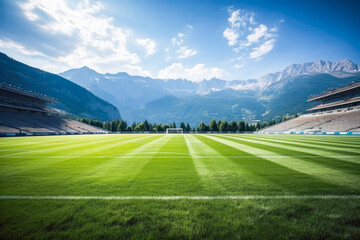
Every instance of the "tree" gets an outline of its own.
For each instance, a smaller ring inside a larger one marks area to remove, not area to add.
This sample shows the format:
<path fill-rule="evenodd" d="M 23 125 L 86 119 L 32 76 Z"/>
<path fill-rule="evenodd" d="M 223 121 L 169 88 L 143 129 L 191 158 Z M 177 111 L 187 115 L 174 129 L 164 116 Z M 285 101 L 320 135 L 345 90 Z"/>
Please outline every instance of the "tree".
<path fill-rule="evenodd" d="M 198 131 L 206 131 L 207 126 L 206 125 L 204 122 L 200 122 L 197 128 Z"/>
<path fill-rule="evenodd" d="M 154 123 L 153 130 L 156 131 L 163 131 L 163 129 L 161 124 L 158 124 Z"/>
<path fill-rule="evenodd" d="M 221 121 L 221 123 L 219 129 L 220 132 L 227 131 L 228 131 L 228 125 L 227 121 Z"/>
<path fill-rule="evenodd" d="M 113 126 L 114 126 L 114 130 L 112 131 L 117 131 L 117 128 L 120 122 L 120 121 L 118 118 L 116 121 L 115 119 Z"/>
<path fill-rule="evenodd" d="M 212 119 L 209 124 L 209 130 L 212 131 L 218 131 L 218 126 L 215 119 Z"/>
<path fill-rule="evenodd" d="M 127 123 L 125 121 L 121 120 L 120 121 L 118 125 L 117 130 L 118 131 L 125 131 L 127 127 Z"/>
<path fill-rule="evenodd" d="M 137 131 L 145 131 L 145 124 L 143 123 L 139 123 L 135 128 L 134 130 Z"/>
<path fill-rule="evenodd" d="M 186 131 L 190 131 L 191 129 L 190 124 L 188 122 L 186 126 Z"/>
<path fill-rule="evenodd" d="M 106 125 L 106 129 L 109 131 L 111 131 L 111 122 L 107 122 Z"/>
<path fill-rule="evenodd" d="M 168 128 L 170 128 L 170 125 L 166 124 L 164 124 L 163 127 L 163 131 L 164 131 Z"/>
<path fill-rule="evenodd" d="M 269 121 L 268 126 L 274 125 L 275 124 L 275 120 L 273 119 Z"/>
<path fill-rule="evenodd" d="M 176 128 L 176 123 L 173 121 L 172 125 L 169 126 L 172 128 Z"/>
<path fill-rule="evenodd" d="M 110 123 L 109 121 L 109 130 L 112 131 L 116 131 L 117 126 L 116 125 L 115 121 L 111 121 Z"/>
<path fill-rule="evenodd" d="M 240 120 L 240 122 L 239 120 L 237 124 L 238 126 L 238 130 L 241 131 L 245 131 L 245 122 Z"/>
<path fill-rule="evenodd" d="M 149 124 L 147 120 L 146 120 L 142 123 L 144 123 L 144 126 L 145 130 L 143 131 L 149 131 L 150 129 L 149 128 Z"/>
<path fill-rule="evenodd" d="M 132 129 L 129 125 L 128 127 L 127 125 L 126 130 L 128 132 L 132 131 Z"/>
<path fill-rule="evenodd" d="M 138 125 L 134 122 L 136 121 L 134 121 L 131 127 L 132 127 L 133 132 L 136 127 Z"/>
<path fill-rule="evenodd" d="M 256 130 L 259 130 L 261 128 L 260 123 L 260 121 L 257 121 L 256 126 Z"/>
<path fill-rule="evenodd" d="M 238 130 L 236 122 L 232 121 L 230 121 L 229 126 L 229 131 L 237 131 Z"/>
<path fill-rule="evenodd" d="M 182 131 L 186 131 L 186 127 L 184 122 L 181 122 L 180 127 L 181 128 L 184 130 Z"/>

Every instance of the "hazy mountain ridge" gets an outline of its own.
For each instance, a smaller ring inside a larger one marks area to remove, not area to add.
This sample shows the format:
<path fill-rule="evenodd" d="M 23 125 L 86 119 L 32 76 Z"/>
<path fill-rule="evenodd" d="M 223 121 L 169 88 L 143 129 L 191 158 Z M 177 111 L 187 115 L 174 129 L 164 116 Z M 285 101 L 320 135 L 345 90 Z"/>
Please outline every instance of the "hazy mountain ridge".
<path fill-rule="evenodd" d="M 359 65 L 346 59 L 337 62 L 333 62 L 320 60 L 313 62 L 298 64 L 293 64 L 287 67 L 282 72 L 269 73 L 257 79 L 239 80 L 223 80 L 214 78 L 209 80 L 205 80 L 198 82 L 194 82 L 184 79 L 170 79 L 164 80 L 138 76 L 131 76 L 126 73 L 122 72 L 115 74 L 101 74 L 87 67 L 83 67 L 78 69 L 72 69 L 59 74 L 59 75 L 64 77 L 86 87 L 92 84 L 100 84 L 100 79 L 105 78 L 113 81 L 113 82 L 125 80 L 136 82 L 139 87 L 158 87 L 164 90 L 164 93 L 179 95 L 185 94 L 208 94 L 214 91 L 220 91 L 229 88 L 236 90 L 250 89 L 262 91 L 267 87 L 276 82 L 279 81 L 303 74 L 312 73 L 331 73 L 340 71 L 352 73 L 360 71 Z"/>
<path fill-rule="evenodd" d="M 198 82 L 194 82 L 184 79 L 170 79 L 164 80 L 138 76 L 131 76 L 126 73 L 120 72 L 116 74 L 101 74 L 87 67 L 70 70 L 59 74 L 62 76 L 86 88 L 98 96 L 110 102 L 119 108 L 124 118 L 130 121 L 141 121 L 145 119 L 157 121 L 189 121 L 194 124 L 199 120 L 206 120 L 212 117 L 231 119 L 267 119 L 280 114 L 299 112 L 305 111 L 311 103 L 305 103 L 308 95 L 321 92 L 329 88 L 345 85 L 350 81 L 355 80 L 360 77 L 359 66 L 347 59 L 337 62 L 323 61 L 321 60 L 309 63 L 290 65 L 281 72 L 267 74 L 257 79 L 227 81 L 215 78 Z M 292 92 L 292 99 L 297 99 L 297 102 L 283 100 L 284 95 L 289 97 L 288 92 Z M 305 91 L 297 91 L 300 86 L 306 83 L 309 88 Z M 250 102 L 257 107 L 250 108 Z M 167 98 L 171 95 L 175 98 Z M 163 107 L 158 108 L 156 104 Z M 321 85 L 317 84 L 320 80 Z"/>
<path fill-rule="evenodd" d="M 82 87 L 73 82 L 54 74 L 35 68 L 29 66 L 13 59 L 2 53 L 0 53 L 0 74 L 2 77 L 2 81 L 29 90 L 39 92 L 58 99 L 58 103 L 51 105 L 52 106 L 78 116 L 92 118 L 102 120 L 113 120 L 121 117 L 117 108 L 109 103 L 101 99 Z"/>

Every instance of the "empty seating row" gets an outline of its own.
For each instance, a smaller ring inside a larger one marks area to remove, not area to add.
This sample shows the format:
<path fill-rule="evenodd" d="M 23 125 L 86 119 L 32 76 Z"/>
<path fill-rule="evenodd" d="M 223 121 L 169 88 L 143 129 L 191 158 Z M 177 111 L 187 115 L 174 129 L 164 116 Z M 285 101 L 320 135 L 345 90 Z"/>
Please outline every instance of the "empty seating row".
<path fill-rule="evenodd" d="M 351 111 L 345 111 L 337 112 L 322 114 L 306 114 L 294 119 L 271 126 L 261 130 L 260 132 L 334 132 L 357 131 L 360 127 L 360 110 L 353 110 Z"/>
<path fill-rule="evenodd" d="M 105 130 L 92 126 L 73 120 L 60 118 L 60 117 L 47 116 L 14 112 L 0 111 L 0 133 L 12 133 L 15 131 L 13 129 L 17 130 L 17 134 L 20 129 L 22 133 L 78 133 L 101 132 L 105 132 Z"/>

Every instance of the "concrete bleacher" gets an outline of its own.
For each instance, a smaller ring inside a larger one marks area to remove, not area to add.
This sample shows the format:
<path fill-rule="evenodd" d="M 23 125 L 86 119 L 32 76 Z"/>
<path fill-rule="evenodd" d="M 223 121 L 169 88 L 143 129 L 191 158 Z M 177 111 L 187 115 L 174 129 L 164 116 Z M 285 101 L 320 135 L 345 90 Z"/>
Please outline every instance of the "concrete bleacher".
<path fill-rule="evenodd" d="M 292 132 L 302 132 L 306 133 L 311 132 L 346 132 L 351 131 L 356 132 L 360 131 L 360 107 L 356 106 L 358 107 L 339 109 L 331 111 L 314 113 L 301 115 L 300 117 L 290 120 L 262 129 L 258 133 L 269 133 Z"/>
<path fill-rule="evenodd" d="M 3 125 L 0 124 L 0 133 L 5 134 L 7 133 L 12 134 L 19 134 L 20 132 L 20 130 L 10 127 Z"/>
<path fill-rule="evenodd" d="M 59 117 L 42 115 L 30 114 L 18 112 L 0 111 L 0 133 L 19 133 L 23 133 L 46 134 L 56 134 L 79 133 L 104 133 L 105 130 L 73 120 L 69 119 L 64 119 Z"/>
<path fill-rule="evenodd" d="M 0 83 L 0 136 L 15 135 L 35 135 L 62 134 L 85 133 L 106 133 L 106 131 L 100 128 L 88 125 L 74 120 L 66 119 L 60 117 L 61 111 L 48 108 L 47 105 L 58 102 L 54 98 L 38 93 L 32 91 L 28 91 L 21 88 L 4 83 Z"/>

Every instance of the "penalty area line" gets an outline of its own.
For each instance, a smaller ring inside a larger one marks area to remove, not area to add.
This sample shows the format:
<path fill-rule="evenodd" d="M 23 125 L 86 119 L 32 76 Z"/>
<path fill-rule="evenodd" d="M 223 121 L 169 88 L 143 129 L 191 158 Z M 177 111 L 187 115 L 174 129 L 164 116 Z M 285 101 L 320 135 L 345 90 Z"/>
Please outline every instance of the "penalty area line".
<path fill-rule="evenodd" d="M 10 195 L 0 195 L 0 200 L 234 200 L 263 199 L 360 199 L 360 195 L 245 195 L 223 196 L 32 196 Z"/>

